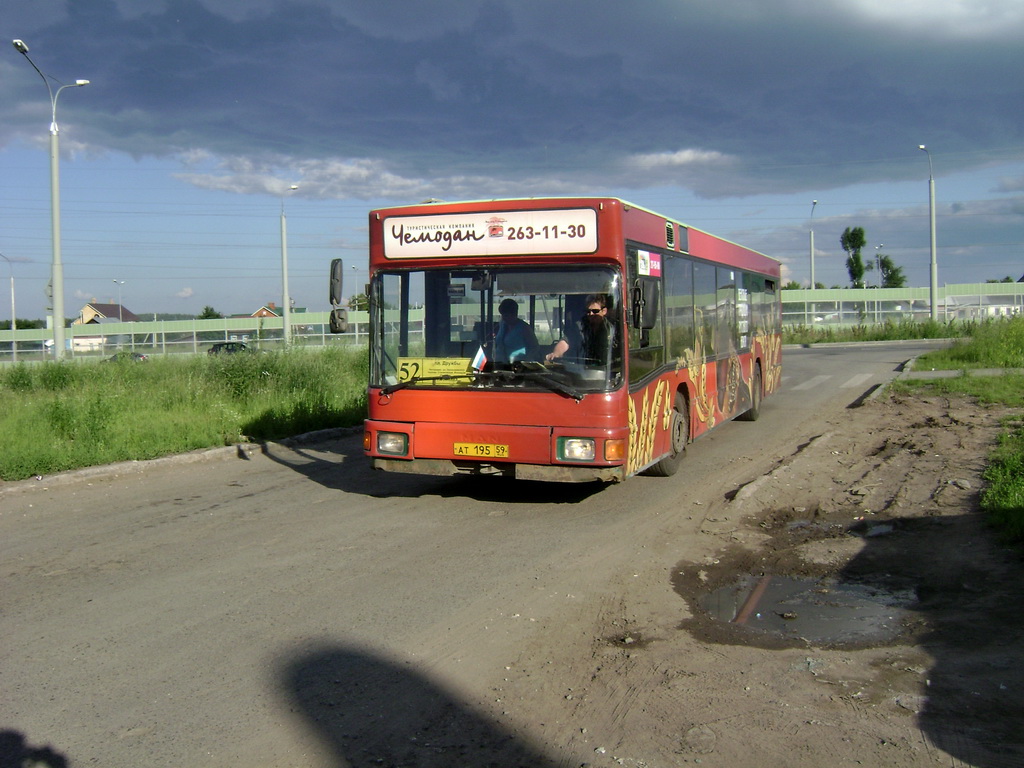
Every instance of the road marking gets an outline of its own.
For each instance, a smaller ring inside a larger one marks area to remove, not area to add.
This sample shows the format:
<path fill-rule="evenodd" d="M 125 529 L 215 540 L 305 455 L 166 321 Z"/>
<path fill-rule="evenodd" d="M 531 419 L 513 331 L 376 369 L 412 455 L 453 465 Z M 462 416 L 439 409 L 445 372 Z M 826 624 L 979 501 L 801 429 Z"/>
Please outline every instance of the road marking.
<path fill-rule="evenodd" d="M 841 388 L 848 388 L 859 387 L 872 378 L 872 374 L 859 374 L 850 378 L 848 381 L 841 385 Z"/>
<path fill-rule="evenodd" d="M 819 375 L 791 388 L 794 390 L 804 390 L 813 388 L 823 384 L 827 381 L 832 378 L 830 375 Z"/>

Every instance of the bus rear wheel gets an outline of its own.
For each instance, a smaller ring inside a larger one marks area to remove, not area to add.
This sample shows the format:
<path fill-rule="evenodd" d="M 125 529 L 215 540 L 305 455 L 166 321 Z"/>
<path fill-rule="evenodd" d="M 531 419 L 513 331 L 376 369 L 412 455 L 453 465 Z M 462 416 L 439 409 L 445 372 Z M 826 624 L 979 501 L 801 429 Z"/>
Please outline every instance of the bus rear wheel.
<path fill-rule="evenodd" d="M 749 410 L 739 416 L 738 419 L 744 421 L 758 421 L 760 414 L 762 395 L 762 377 L 760 365 L 755 363 L 754 368 L 751 385 L 751 406 Z"/>
<path fill-rule="evenodd" d="M 678 470 L 685 455 L 686 447 L 689 441 L 689 419 L 687 402 L 682 394 L 676 394 L 669 431 L 671 440 L 671 453 L 661 459 L 643 473 L 650 476 L 667 477 L 674 475 Z"/>

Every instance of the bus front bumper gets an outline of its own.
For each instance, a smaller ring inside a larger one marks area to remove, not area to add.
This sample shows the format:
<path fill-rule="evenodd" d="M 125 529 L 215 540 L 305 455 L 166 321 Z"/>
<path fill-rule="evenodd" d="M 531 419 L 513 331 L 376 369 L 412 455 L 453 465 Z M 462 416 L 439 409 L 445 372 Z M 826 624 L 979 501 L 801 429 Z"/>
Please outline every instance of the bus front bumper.
<path fill-rule="evenodd" d="M 384 471 L 437 476 L 453 476 L 462 475 L 504 477 L 526 480 L 557 482 L 620 482 L 625 479 L 624 466 L 592 466 L 539 465 L 505 462 L 488 463 L 437 459 L 398 459 L 371 457 L 373 468 Z"/>

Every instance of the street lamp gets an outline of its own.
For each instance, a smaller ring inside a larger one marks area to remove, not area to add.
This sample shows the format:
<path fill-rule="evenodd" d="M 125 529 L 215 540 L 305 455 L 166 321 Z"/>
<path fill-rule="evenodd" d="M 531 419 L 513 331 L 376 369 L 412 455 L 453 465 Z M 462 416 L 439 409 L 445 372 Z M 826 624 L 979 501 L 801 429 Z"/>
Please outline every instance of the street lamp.
<path fill-rule="evenodd" d="M 15 334 L 17 329 L 16 322 L 15 295 L 15 284 L 12 261 L 5 255 L 0 252 L 0 256 L 9 263 L 10 273 L 11 309 L 11 326 L 12 338 L 11 342 L 12 362 L 17 362 L 17 344 Z"/>
<path fill-rule="evenodd" d="M 123 322 L 123 314 L 121 302 L 121 288 L 125 283 L 125 281 L 119 281 L 115 279 L 113 282 L 117 286 L 118 296 L 118 306 L 119 322 Z"/>
<path fill-rule="evenodd" d="M 938 291 L 936 245 L 935 195 L 934 178 L 932 160 L 926 145 L 922 144 L 918 148 L 926 153 L 929 165 L 929 213 L 930 235 L 930 316 L 933 321 L 938 319 L 937 295 Z"/>
<path fill-rule="evenodd" d="M 52 317 L 54 352 L 55 359 L 60 360 L 65 356 L 65 328 L 63 284 L 63 267 L 61 257 L 60 225 L 59 176 L 59 143 L 56 116 L 57 101 L 61 90 L 70 87 L 80 87 L 89 84 L 89 80 L 80 79 L 71 84 L 62 84 L 55 91 L 51 85 L 51 79 L 57 83 L 61 82 L 44 74 L 35 64 L 28 54 L 29 48 L 21 39 L 13 39 L 13 46 L 23 55 L 42 78 L 50 96 L 52 114 L 50 130 L 51 204 L 52 247 Z"/>
<path fill-rule="evenodd" d="M 877 288 L 882 288 L 882 274 L 880 266 L 880 251 L 884 246 L 884 244 L 875 245 L 876 257 L 876 270 L 878 283 Z M 876 295 L 875 303 L 876 305 L 876 324 L 880 323 L 880 315 L 879 308 L 880 302 Z"/>
<path fill-rule="evenodd" d="M 282 276 L 283 308 L 283 340 L 286 347 L 291 345 L 290 300 L 288 282 L 287 237 L 287 232 L 284 200 L 287 192 L 298 189 L 298 185 L 292 184 L 281 197 L 281 209 L 280 220 L 281 242 Z"/>
<path fill-rule="evenodd" d="M 810 243 L 810 284 L 809 288 L 813 289 L 816 287 L 815 278 L 814 253 L 814 242 L 813 219 L 814 211 L 818 201 L 813 199 L 812 204 L 810 217 L 811 221 L 811 226 L 809 235 Z"/>

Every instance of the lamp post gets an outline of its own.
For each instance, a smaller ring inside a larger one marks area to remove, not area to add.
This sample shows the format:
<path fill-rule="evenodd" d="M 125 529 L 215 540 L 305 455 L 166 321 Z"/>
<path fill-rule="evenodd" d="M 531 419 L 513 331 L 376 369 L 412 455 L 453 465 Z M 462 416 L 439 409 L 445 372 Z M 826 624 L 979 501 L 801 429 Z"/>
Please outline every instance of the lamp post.
<path fill-rule="evenodd" d="M 813 289 L 817 286 L 815 280 L 814 245 L 813 216 L 818 201 L 813 199 L 812 204 L 810 217 L 811 221 L 811 226 L 809 234 L 810 246 L 810 283 L 809 288 Z"/>
<path fill-rule="evenodd" d="M 118 296 L 118 316 L 119 322 L 123 322 L 123 315 L 121 301 L 121 288 L 125 283 L 125 281 L 119 281 L 115 279 L 113 282 L 117 286 Z"/>
<path fill-rule="evenodd" d="M 283 340 L 286 347 L 290 346 L 291 342 L 290 301 L 288 282 L 287 237 L 287 231 L 284 200 L 287 192 L 298 189 L 298 185 L 292 184 L 286 192 L 282 195 L 280 220 L 281 242 L 282 277 L 283 307 Z"/>
<path fill-rule="evenodd" d="M 884 246 L 884 244 L 875 245 L 876 270 L 878 283 L 877 288 L 882 288 L 882 274 L 880 266 L 880 251 Z M 876 324 L 880 323 L 880 314 L 879 310 L 880 300 L 876 297 Z"/>
<path fill-rule="evenodd" d="M 10 269 L 11 313 L 11 324 L 12 338 L 11 342 L 12 362 L 17 362 L 17 344 L 15 334 L 17 329 L 16 322 L 15 295 L 15 284 L 12 261 L 5 255 L 0 252 L 0 257 L 7 261 Z"/>
<path fill-rule="evenodd" d="M 59 149 L 58 126 L 56 120 L 57 101 L 61 91 L 69 87 L 80 87 L 89 84 L 89 80 L 80 79 L 71 84 L 62 84 L 55 91 L 51 85 L 51 78 L 42 72 L 28 55 L 29 48 L 21 39 L 13 39 L 13 45 L 28 61 L 41 77 L 46 85 L 51 103 L 50 149 L 51 186 L 52 268 L 52 318 L 54 350 L 54 358 L 59 360 L 65 357 L 65 328 L 63 284 L 63 267 L 61 257 L 60 226 L 59 176 Z"/>
<path fill-rule="evenodd" d="M 929 214 L 930 236 L 930 317 L 933 321 L 938 319 L 937 295 L 938 291 L 936 244 L 935 193 L 932 159 L 926 145 L 922 144 L 918 148 L 926 153 L 929 165 Z"/>
<path fill-rule="evenodd" d="M 809 289 L 813 290 L 815 287 L 814 245 L 813 217 L 814 211 L 818 201 L 813 199 L 811 208 L 810 221 L 809 238 L 810 278 Z M 812 325 L 816 310 L 816 305 L 811 301 L 809 304 L 805 303 L 805 322 Z M 808 309 L 810 314 L 807 314 Z"/>

